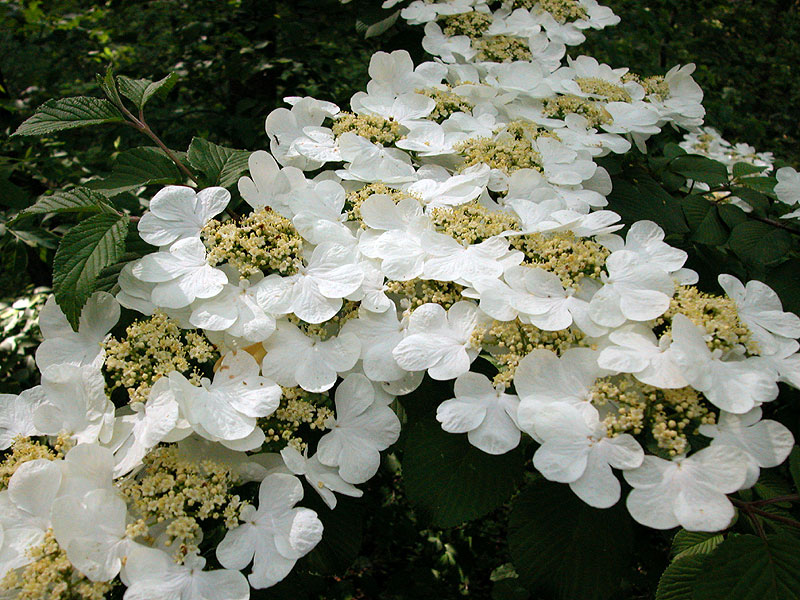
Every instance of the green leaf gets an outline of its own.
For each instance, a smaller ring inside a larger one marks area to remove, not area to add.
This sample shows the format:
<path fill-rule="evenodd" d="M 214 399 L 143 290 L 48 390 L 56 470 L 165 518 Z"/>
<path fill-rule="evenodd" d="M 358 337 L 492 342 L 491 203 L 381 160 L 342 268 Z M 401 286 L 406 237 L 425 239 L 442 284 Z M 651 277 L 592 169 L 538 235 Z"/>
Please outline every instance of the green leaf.
<path fill-rule="evenodd" d="M 188 149 L 187 156 L 190 165 L 205 175 L 208 185 L 217 185 L 227 188 L 237 183 L 240 175 L 247 171 L 250 152 L 223 147 L 210 142 L 204 139 L 194 137 Z"/>
<path fill-rule="evenodd" d="M 759 478 L 754 486 L 753 490 L 760 499 L 767 500 L 777 497 L 789 495 L 792 492 L 790 483 L 783 478 L 774 470 L 770 470 L 762 469 Z M 780 502 L 772 505 L 783 508 L 791 508 L 791 503 Z"/>
<path fill-rule="evenodd" d="M 674 537 L 671 551 L 674 556 L 673 560 L 677 560 L 683 557 L 698 554 L 706 554 L 710 552 L 720 544 L 724 539 L 722 535 L 717 533 L 697 532 L 693 532 L 681 530 Z"/>
<path fill-rule="evenodd" d="M 26 191 L 9 180 L 10 171 L 4 176 L 0 174 L 0 205 L 16 210 L 23 209 L 29 204 L 29 195 Z"/>
<path fill-rule="evenodd" d="M 611 508 L 603 510 L 590 507 L 574 495 L 567 485 L 540 480 L 525 489 L 513 502 L 509 523 L 509 549 L 521 582 L 534 591 L 541 592 L 543 596 L 569 600 L 600 600 L 614 596 L 618 592 L 622 579 L 628 570 L 633 551 L 633 536 L 632 521 L 621 501 Z"/>
<path fill-rule="evenodd" d="M 398 10 L 387 17 L 367 27 L 364 31 L 364 38 L 376 37 L 389 30 L 395 23 L 400 15 L 400 11 Z"/>
<path fill-rule="evenodd" d="M 118 107 L 122 105 L 122 101 L 120 97 L 111 67 L 108 67 L 104 76 L 97 75 L 96 78 L 99 85 L 107 97 L 114 105 Z"/>
<path fill-rule="evenodd" d="M 768 176 L 763 177 L 751 177 L 745 178 L 740 181 L 741 185 L 745 186 L 756 191 L 766 194 L 772 197 L 776 197 L 774 193 L 774 188 L 777 183 L 776 177 Z"/>
<path fill-rule="evenodd" d="M 480 517 L 498 507 L 510 497 L 523 474 L 523 457 L 518 449 L 499 456 L 490 455 L 469 444 L 466 435 L 443 432 L 438 422 L 432 419 L 424 419 L 412 427 L 406 441 L 402 466 L 404 483 L 409 500 L 437 526 L 450 527 Z"/>
<path fill-rule="evenodd" d="M 754 209 L 758 213 L 764 214 L 769 209 L 770 203 L 770 198 L 766 195 L 762 193 L 743 186 L 737 186 L 731 188 L 732 195 L 739 198 L 744 201 Z"/>
<path fill-rule="evenodd" d="M 746 221 L 733 228 L 728 242 L 731 249 L 746 263 L 761 265 L 768 265 L 783 261 L 792 246 L 792 240 L 789 233 L 765 223 L 754 221 Z"/>
<path fill-rule="evenodd" d="M 58 191 L 50 195 L 40 197 L 34 205 L 20 212 L 14 221 L 29 215 L 59 213 L 117 213 L 108 203 L 105 196 L 84 187 L 77 187 L 66 191 Z"/>
<path fill-rule="evenodd" d="M 758 167 L 749 163 L 739 162 L 734 164 L 732 168 L 732 174 L 734 178 L 738 178 L 750 176 L 756 174 L 762 173 L 767 167 Z"/>
<path fill-rule="evenodd" d="M 670 164 L 670 169 L 674 172 L 694 181 L 703 182 L 713 187 L 719 185 L 727 183 L 729 178 L 727 168 L 724 164 L 703 156 L 688 154 L 674 158 Z"/>
<path fill-rule="evenodd" d="M 105 197 L 112 197 L 128 191 L 134 190 L 144 185 L 157 184 L 165 185 L 183 183 L 183 177 L 175 163 L 158 148 L 152 147 L 138 147 L 120 153 L 110 175 L 105 179 L 88 182 L 87 186 L 102 193 Z"/>
<path fill-rule="evenodd" d="M 700 554 L 696 555 L 687 555 L 670 564 L 661 576 L 656 593 L 655 600 L 691 600 L 696 580 L 703 570 L 703 564 L 706 559 L 705 555 Z"/>
<path fill-rule="evenodd" d="M 153 247 L 142 240 L 136 227 L 129 227 L 125 239 L 125 249 L 122 255 L 112 264 L 104 268 L 97 277 L 94 287 L 94 291 L 102 291 L 111 292 L 116 285 L 121 271 L 125 265 L 146 255 L 153 251 Z"/>
<path fill-rule="evenodd" d="M 728 238 L 729 233 L 719 215 L 716 205 L 701 195 L 691 194 L 681 200 L 682 208 L 692 232 L 691 239 L 696 242 L 715 246 L 723 244 Z"/>
<path fill-rule="evenodd" d="M 627 179 L 615 180 L 613 191 L 608 197 L 610 209 L 618 212 L 626 223 L 630 224 L 639 220 L 651 220 L 659 224 L 668 233 L 686 233 L 688 229 L 680 209 L 678 201 L 669 194 L 650 176 L 642 172 L 635 172 Z"/>
<path fill-rule="evenodd" d="M 358 555 L 361 547 L 362 537 L 362 503 L 355 499 L 339 496 L 335 510 L 331 510 L 320 498 L 318 493 L 307 493 L 303 501 L 304 506 L 316 511 L 323 524 L 324 532 L 323 538 L 303 560 L 303 565 L 313 572 L 326 575 L 343 575 Z"/>
<path fill-rule="evenodd" d="M 800 261 L 794 260 L 789 260 L 772 269 L 765 278 L 765 282 L 779 295 L 784 310 L 793 312 L 800 313 Z"/>
<path fill-rule="evenodd" d="M 789 469 L 794 485 L 795 491 L 800 491 L 800 446 L 795 445 L 792 450 L 789 457 Z"/>
<path fill-rule="evenodd" d="M 129 219 L 127 215 L 102 213 L 90 217 L 69 230 L 62 240 L 56 252 L 53 267 L 53 287 L 56 300 L 72 326 L 76 331 L 82 309 L 94 289 L 96 279 L 103 269 L 117 261 L 126 248 L 124 242 L 128 227 Z"/>
<path fill-rule="evenodd" d="M 693 600 L 792 600 L 800 598 L 800 541 L 789 534 L 768 535 L 766 539 L 751 535 L 741 535 L 727 539 L 705 560 L 702 576 L 695 581 Z"/>
<path fill-rule="evenodd" d="M 20 125 L 13 135 L 41 135 L 67 129 L 107 123 L 124 122 L 122 115 L 116 107 L 108 100 L 89 97 L 73 97 L 71 98 L 49 100 L 39 107 L 34 114 Z"/>
<path fill-rule="evenodd" d="M 723 203 L 716 206 L 720 217 L 730 229 L 741 223 L 747 220 L 746 213 L 739 207 L 732 204 L 727 204 Z"/>
<path fill-rule="evenodd" d="M 123 76 L 117 76 L 117 82 L 120 93 L 133 102 L 140 111 L 151 98 L 157 94 L 160 96 L 166 95 L 174 86 L 178 80 L 178 76 L 176 72 L 171 72 L 161 80 L 154 82 L 148 79 L 133 79 Z"/>

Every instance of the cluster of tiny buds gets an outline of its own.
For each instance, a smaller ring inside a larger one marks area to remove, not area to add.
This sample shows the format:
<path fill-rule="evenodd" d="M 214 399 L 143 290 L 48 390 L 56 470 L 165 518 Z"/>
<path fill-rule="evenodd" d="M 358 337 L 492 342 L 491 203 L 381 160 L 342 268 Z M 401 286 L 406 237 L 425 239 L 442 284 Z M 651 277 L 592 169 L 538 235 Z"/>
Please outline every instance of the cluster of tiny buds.
<path fill-rule="evenodd" d="M 111 382 L 110 389 L 121 387 L 126 388 L 131 402 L 145 402 L 148 398 L 150 390 L 156 380 L 174 371 L 186 374 L 191 383 L 198 386 L 203 375 L 200 369 L 201 365 L 212 365 L 219 355 L 214 346 L 208 342 L 201 332 L 181 329 L 179 325 L 162 312 L 158 311 L 148 318 L 136 321 L 126 328 L 126 336 L 120 340 L 110 336 L 104 343 L 106 358 L 104 369 Z"/>
<path fill-rule="evenodd" d="M 344 112 L 336 116 L 332 129 L 334 136 L 338 137 L 345 133 L 352 132 L 372 142 L 386 146 L 391 145 L 405 137 L 401 132 L 401 127 L 398 122 L 375 115 L 357 115 L 352 113 Z"/>

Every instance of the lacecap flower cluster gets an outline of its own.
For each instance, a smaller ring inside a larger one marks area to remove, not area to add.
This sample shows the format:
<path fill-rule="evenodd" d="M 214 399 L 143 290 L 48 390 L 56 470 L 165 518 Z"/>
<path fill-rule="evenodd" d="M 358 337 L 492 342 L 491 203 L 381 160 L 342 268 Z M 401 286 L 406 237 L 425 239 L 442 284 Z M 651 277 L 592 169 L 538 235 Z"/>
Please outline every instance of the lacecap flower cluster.
<path fill-rule="evenodd" d="M 121 580 L 127 598 L 248 598 L 250 587 L 266 588 L 282 580 L 324 535 L 318 513 L 296 505 L 303 501 L 302 477 L 333 511 L 339 494 L 357 497 L 402 429 L 394 400 L 415 390 L 425 377 L 454 381 L 453 398 L 441 398 L 436 415 L 443 429 L 492 455 L 510 452 L 526 434 L 537 443 L 532 465 L 545 478 L 567 484 L 586 504 L 603 509 L 621 500 L 620 473 L 632 488 L 625 501 L 633 519 L 653 528 L 724 529 L 735 514 L 726 495 L 754 485 L 760 469 L 781 464 L 793 446 L 792 434 L 778 422 L 762 419 L 761 405 L 777 398 L 779 381 L 800 387 L 800 317 L 783 311 L 777 295 L 763 283 L 720 276 L 725 296 L 700 292 L 684 251 L 668 246 L 658 224 L 641 220 L 619 236 L 620 216 L 605 208 L 612 183 L 594 158 L 639 147 L 668 124 L 698 134 L 703 118 L 702 91 L 692 78 L 693 65 L 677 66 L 662 77 L 639 75 L 565 52 L 584 39 L 583 30 L 616 24 L 619 18 L 593 0 L 415 1 L 402 8 L 402 18 L 425 27 L 424 47 L 435 59 L 415 66 L 407 52 L 375 53 L 369 66 L 370 81 L 345 110 L 325 100 L 292 97 L 265 120 L 271 150 L 254 152 L 238 187 L 251 212 L 226 214 L 230 193 L 222 188 L 165 187 L 154 196 L 137 229 L 154 251 L 121 270 L 117 295 L 92 295 L 74 332 L 51 297 L 40 314 L 43 342 L 36 354 L 42 385 L 0 402 L 0 580 L 11 598 L 100 597 Z M 121 335 L 110 337 L 123 306 L 139 314 Z M 205 571 L 205 556 L 214 556 L 222 568 Z M 244 499 L 242 489 L 256 485 L 258 498 Z"/>

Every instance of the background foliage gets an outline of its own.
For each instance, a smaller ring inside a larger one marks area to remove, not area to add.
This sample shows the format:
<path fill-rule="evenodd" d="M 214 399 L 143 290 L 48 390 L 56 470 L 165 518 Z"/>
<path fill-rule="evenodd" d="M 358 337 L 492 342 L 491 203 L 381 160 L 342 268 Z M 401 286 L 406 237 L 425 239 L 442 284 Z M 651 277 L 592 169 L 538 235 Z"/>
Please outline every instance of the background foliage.
<path fill-rule="evenodd" d="M 343 5 L 337 0 L 127 0 L 50 2 L 7 0 L 0 2 L 0 277 L 4 299 L 0 304 L 0 392 L 17 392 L 36 383 L 31 356 L 38 335 L 34 317 L 44 295 L 33 286 L 49 286 L 57 241 L 79 218 L 69 213 L 10 221 L 43 194 L 114 175 L 144 138 L 132 128 L 117 125 L 28 137 L 7 138 L 45 100 L 70 96 L 101 96 L 95 76 L 109 66 L 124 77 L 158 79 L 174 71 L 179 79 L 167 98 L 154 98 L 147 106 L 147 123 L 170 148 L 189 148 L 189 163 L 209 153 L 194 137 L 232 148 L 258 149 L 268 145 L 262 121 L 288 95 L 311 95 L 347 107 L 350 94 L 366 85 L 369 56 L 376 50 L 408 49 L 420 61 L 419 28 L 397 26 L 377 38 L 364 39 L 364 27 L 386 16 L 376 0 L 355 0 Z M 402 599 L 463 596 L 509 600 L 585 597 L 586 581 L 595 583 L 594 597 L 684 599 L 687 582 L 705 569 L 737 569 L 735 558 L 756 551 L 761 541 L 742 527 L 734 549 L 705 557 L 722 540 L 646 530 L 609 511 L 597 511 L 576 500 L 566 487 L 537 480 L 522 466 L 531 461 L 532 447 L 498 458 L 474 452 L 462 437 L 443 434 L 432 416 L 436 399 L 447 393 L 431 380 L 403 404 L 410 424 L 359 502 L 347 500 L 334 514 L 306 499 L 325 520 L 326 538 L 286 582 L 254 598 Z M 627 66 L 642 74 L 662 73 L 676 63 L 696 62 L 696 78 L 706 92 L 707 121 L 730 140 L 747 142 L 796 166 L 800 163 L 797 124 L 800 118 L 800 3 L 788 0 L 654 0 L 605 0 L 623 21 L 605 32 L 592 32 L 581 50 L 615 66 Z M 607 164 L 617 184 L 610 202 L 626 221 L 650 218 L 664 225 L 671 243 L 689 250 L 703 281 L 713 283 L 720 271 L 767 280 L 781 293 L 786 309 L 800 310 L 797 234 L 768 225 L 777 218 L 765 208 L 747 216 L 733 206 L 679 191 L 674 177 L 687 174 L 726 193 L 749 194 L 750 202 L 769 204 L 769 196 L 752 180 L 722 177 L 713 165 L 680 157 L 674 146 L 677 136 L 668 132 L 653 141 L 650 156 L 632 154 Z M 113 208 L 137 214 L 158 185 L 133 185 L 107 200 Z M 755 497 L 767 498 L 791 491 L 786 468 L 765 471 Z M 784 390 L 779 418 L 800 439 L 799 398 Z M 443 455 L 459 458 L 460 478 L 422 468 Z M 546 521 L 569 524 L 569 535 L 538 530 L 544 506 L 549 510 Z M 473 505 L 447 505 L 455 481 L 470 488 L 456 491 L 475 500 Z M 778 565 L 787 542 L 775 533 L 766 546 Z M 492 478 L 498 471 L 516 474 L 508 487 Z M 794 456 L 793 469 L 800 478 L 800 456 Z M 515 480 L 526 484 L 513 498 Z M 700 587 L 700 597 L 715 597 Z"/>

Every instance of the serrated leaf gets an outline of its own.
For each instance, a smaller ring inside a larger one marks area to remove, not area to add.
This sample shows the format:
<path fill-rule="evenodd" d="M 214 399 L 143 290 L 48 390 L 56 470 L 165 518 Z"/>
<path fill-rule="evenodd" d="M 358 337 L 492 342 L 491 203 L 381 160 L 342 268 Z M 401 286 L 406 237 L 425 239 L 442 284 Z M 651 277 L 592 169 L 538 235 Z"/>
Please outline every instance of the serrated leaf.
<path fill-rule="evenodd" d="M 99 85 L 107 97 L 114 105 L 118 107 L 123 104 L 119 94 L 111 67 L 109 67 L 106 71 L 104 76 L 97 75 L 96 78 Z"/>
<path fill-rule="evenodd" d="M 779 262 L 785 258 L 787 253 L 792 248 L 792 240 L 788 232 L 774 227 L 768 224 L 755 221 L 746 221 L 733 228 L 728 243 L 730 247 L 744 262 L 759 265 L 769 265 Z"/>
<path fill-rule="evenodd" d="M 400 14 L 399 9 L 389 16 L 367 27 L 364 33 L 365 38 L 375 37 L 380 35 L 385 32 L 393 26 L 397 20 Z"/>
<path fill-rule="evenodd" d="M 240 176 L 248 170 L 248 159 L 251 153 L 248 151 L 232 149 L 218 145 L 201 138 L 193 138 L 186 154 L 190 165 L 202 173 L 206 178 L 206 183 L 212 186 L 216 185 L 227 188 L 237 183 Z"/>
<path fill-rule="evenodd" d="M 691 600 L 696 580 L 703 570 L 703 564 L 707 558 L 704 554 L 697 555 L 687 555 L 671 563 L 661 576 L 656 593 L 655 600 Z"/>
<path fill-rule="evenodd" d="M 102 180 L 91 181 L 87 185 L 92 189 L 98 191 L 107 197 L 112 197 L 125 192 L 133 190 L 145 185 L 156 184 L 166 185 L 171 184 L 179 184 L 183 182 L 183 176 L 173 161 L 157 147 L 139 147 L 120 153 L 114 166 L 111 175 Z"/>
<path fill-rule="evenodd" d="M 74 97 L 70 98 L 50 100 L 39 107 L 34 114 L 20 125 L 13 135 L 41 135 L 67 129 L 116 122 L 123 122 L 124 118 L 118 109 L 108 100 L 90 97 Z"/>
<path fill-rule="evenodd" d="M 677 560 L 683 557 L 698 554 L 706 554 L 710 552 L 720 544 L 724 539 L 722 535 L 717 533 L 697 532 L 693 532 L 682 530 L 675 535 L 673 541 L 671 551 L 674 557 L 673 560 Z"/>
<path fill-rule="evenodd" d="M 501 505 L 511 496 L 523 474 L 523 458 L 518 449 L 499 456 L 489 455 L 469 444 L 466 435 L 443 432 L 438 421 L 428 418 L 419 422 L 410 429 L 406 442 L 402 466 L 404 483 L 408 497 L 417 509 L 426 514 L 434 524 L 443 527 L 451 527 L 484 515 Z"/>
<path fill-rule="evenodd" d="M 128 227 L 127 233 L 125 239 L 125 249 L 121 256 L 112 264 L 104 268 L 97 277 L 94 287 L 94 291 L 102 291 L 111 292 L 116 285 L 121 271 L 125 265 L 146 255 L 152 252 L 153 247 L 142 240 L 136 227 Z"/>
<path fill-rule="evenodd" d="M 767 168 L 765 167 L 760 167 L 747 163 L 743 162 L 739 162 L 734 164 L 732 168 L 732 175 L 736 178 L 745 177 L 761 173 Z"/>
<path fill-rule="evenodd" d="M 53 265 L 53 288 L 56 300 L 73 328 L 77 330 L 79 318 L 83 307 L 94 289 L 95 281 L 103 269 L 117 261 L 124 251 L 125 247 L 124 241 L 128 229 L 129 219 L 126 215 L 102 213 L 90 217 L 69 230 L 62 240 L 56 252 Z"/>
<path fill-rule="evenodd" d="M 675 157 L 670 164 L 670 170 L 694 181 L 704 182 L 711 186 L 715 186 L 727 183 L 729 178 L 727 168 L 724 164 L 706 157 L 698 155 L 687 154 L 682 156 Z"/>
<path fill-rule="evenodd" d="M 795 491 L 800 491 L 800 446 L 795 445 L 792 450 L 789 457 L 789 469 L 794 485 Z"/>
<path fill-rule="evenodd" d="M 133 102 L 140 111 L 149 100 L 157 94 L 163 96 L 173 88 L 178 79 L 177 73 L 171 72 L 165 77 L 158 81 L 152 81 L 148 79 L 133 79 L 123 76 L 117 76 L 117 82 L 120 93 Z"/>
<path fill-rule="evenodd" d="M 752 535 L 740 535 L 726 540 L 704 562 L 703 575 L 695 580 L 693 600 L 791 600 L 800 598 L 800 540 L 790 535 L 768 535 L 765 539 Z"/>
<path fill-rule="evenodd" d="M 34 205 L 20 212 L 14 221 L 29 215 L 59 213 L 100 213 L 104 212 L 117 213 L 106 201 L 106 196 L 84 187 L 77 187 L 66 191 L 58 191 L 50 195 L 40 197 Z"/>
<path fill-rule="evenodd" d="M 540 480 L 525 489 L 513 502 L 509 523 L 508 543 L 512 558 L 521 582 L 533 591 L 540 592 L 542 596 L 568 600 L 602 600 L 616 595 L 632 558 L 633 546 L 632 521 L 621 501 L 611 508 L 603 510 L 590 507 L 574 495 L 567 485 Z"/>

